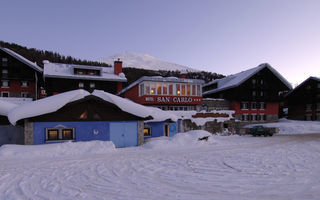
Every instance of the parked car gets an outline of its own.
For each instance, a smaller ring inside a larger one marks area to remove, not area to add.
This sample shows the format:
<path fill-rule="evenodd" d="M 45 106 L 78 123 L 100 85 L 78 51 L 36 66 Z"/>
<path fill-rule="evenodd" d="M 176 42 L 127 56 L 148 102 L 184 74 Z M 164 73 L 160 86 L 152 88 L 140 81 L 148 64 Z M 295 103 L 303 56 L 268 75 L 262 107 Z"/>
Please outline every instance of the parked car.
<path fill-rule="evenodd" d="M 278 128 L 274 128 L 266 127 L 259 125 L 248 128 L 246 128 L 240 129 L 240 135 L 251 135 L 255 137 L 256 136 L 266 136 L 264 137 L 270 136 L 274 136 L 272 135 L 278 132 Z"/>

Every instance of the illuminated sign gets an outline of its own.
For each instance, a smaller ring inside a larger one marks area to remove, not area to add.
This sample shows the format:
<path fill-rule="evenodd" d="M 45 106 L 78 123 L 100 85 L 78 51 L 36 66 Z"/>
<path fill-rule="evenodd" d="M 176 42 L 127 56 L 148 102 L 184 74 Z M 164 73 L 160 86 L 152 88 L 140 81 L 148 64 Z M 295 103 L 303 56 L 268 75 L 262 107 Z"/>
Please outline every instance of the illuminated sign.
<path fill-rule="evenodd" d="M 202 102 L 202 97 L 179 97 L 163 96 L 159 96 L 157 97 L 144 97 L 145 103 L 165 104 L 201 104 Z"/>

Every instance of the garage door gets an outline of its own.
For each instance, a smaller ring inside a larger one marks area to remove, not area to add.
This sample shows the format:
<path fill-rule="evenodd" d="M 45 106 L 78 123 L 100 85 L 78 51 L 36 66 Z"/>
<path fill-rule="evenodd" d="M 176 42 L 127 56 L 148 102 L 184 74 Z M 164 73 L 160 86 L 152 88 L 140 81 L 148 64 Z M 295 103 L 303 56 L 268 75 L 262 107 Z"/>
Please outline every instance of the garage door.
<path fill-rule="evenodd" d="M 116 147 L 120 147 L 137 146 L 138 144 L 138 133 L 137 122 L 114 122 L 110 123 L 110 140 L 114 143 Z"/>

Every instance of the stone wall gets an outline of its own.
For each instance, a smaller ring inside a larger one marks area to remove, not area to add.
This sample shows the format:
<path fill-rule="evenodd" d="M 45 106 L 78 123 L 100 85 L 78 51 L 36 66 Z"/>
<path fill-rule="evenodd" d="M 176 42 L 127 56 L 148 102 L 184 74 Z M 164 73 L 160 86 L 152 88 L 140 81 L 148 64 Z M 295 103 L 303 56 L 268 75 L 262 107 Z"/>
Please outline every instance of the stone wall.
<path fill-rule="evenodd" d="M 29 145 L 30 145 L 34 144 L 33 133 L 33 122 L 29 122 L 26 120 L 25 119 L 24 126 L 24 144 Z"/>

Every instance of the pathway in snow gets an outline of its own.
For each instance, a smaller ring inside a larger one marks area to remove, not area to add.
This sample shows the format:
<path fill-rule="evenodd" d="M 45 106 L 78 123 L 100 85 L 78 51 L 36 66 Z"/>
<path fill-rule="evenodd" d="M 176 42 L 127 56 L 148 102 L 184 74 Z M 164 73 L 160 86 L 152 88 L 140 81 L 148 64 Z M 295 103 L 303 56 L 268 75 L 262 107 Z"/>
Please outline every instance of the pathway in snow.
<path fill-rule="evenodd" d="M 216 137 L 217 143 L 209 146 L 184 148 L 164 150 L 152 150 L 141 148 L 130 148 L 122 149 L 106 154 L 56 158 L 8 159 L 0 158 L 0 199 L 8 200 L 25 199 L 154 199 L 217 199 L 221 200 L 228 199 L 320 199 L 320 134 L 309 134 L 307 135 L 279 135 L 267 138 L 261 137 Z"/>

